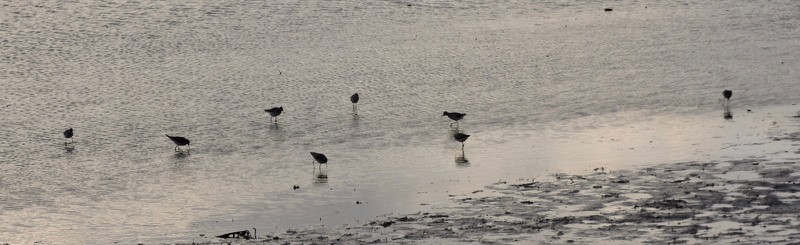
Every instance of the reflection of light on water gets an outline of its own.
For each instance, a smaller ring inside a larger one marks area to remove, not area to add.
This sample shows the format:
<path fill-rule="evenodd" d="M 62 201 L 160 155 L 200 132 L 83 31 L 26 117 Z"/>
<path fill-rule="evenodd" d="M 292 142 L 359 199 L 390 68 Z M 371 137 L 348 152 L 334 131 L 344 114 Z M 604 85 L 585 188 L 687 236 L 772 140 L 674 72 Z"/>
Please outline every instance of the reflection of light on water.
<path fill-rule="evenodd" d="M 671 115 L 649 116 L 645 113 L 634 115 L 612 115 L 601 117 L 592 117 L 581 120 L 565 122 L 557 126 L 557 130 L 539 130 L 536 134 L 520 139 L 492 145 L 489 151 L 485 145 L 473 144 L 471 157 L 492 159 L 483 163 L 497 162 L 518 167 L 526 166 L 537 166 L 537 169 L 551 169 L 556 168 L 561 171 L 574 172 L 584 171 L 591 167 L 603 166 L 616 169 L 663 163 L 690 161 L 706 161 L 756 157 L 782 157 L 774 154 L 786 149 L 786 142 L 770 140 L 770 136 L 783 134 L 797 125 L 788 115 L 794 114 L 793 108 L 774 107 L 768 112 L 759 112 L 766 109 L 754 109 L 753 112 L 740 114 L 735 121 L 719 118 L 717 112 L 689 115 Z M 506 136 L 494 133 L 480 136 L 484 142 L 499 141 L 493 138 Z M 489 171 L 504 171 L 500 168 L 494 168 Z M 616 123 L 619 125 L 605 125 Z"/>

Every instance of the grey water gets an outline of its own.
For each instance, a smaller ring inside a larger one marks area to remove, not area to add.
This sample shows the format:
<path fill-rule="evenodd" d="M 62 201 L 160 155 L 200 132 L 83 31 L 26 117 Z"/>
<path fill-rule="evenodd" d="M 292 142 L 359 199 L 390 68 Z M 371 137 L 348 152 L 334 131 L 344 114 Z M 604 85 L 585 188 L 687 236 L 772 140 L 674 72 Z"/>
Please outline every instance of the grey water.
<path fill-rule="evenodd" d="M 55 1 L 0 1 L 0 214 L 0 242 L 72 244 L 186 242 L 212 240 L 211 236 L 256 227 L 260 235 L 298 227 L 357 223 L 388 213 L 416 212 L 447 201 L 448 196 L 467 192 L 501 179 L 543 176 L 569 161 L 568 170 L 588 169 L 591 164 L 635 164 L 628 161 L 614 162 L 615 151 L 578 152 L 570 147 L 601 139 L 594 132 L 636 125 L 685 128 L 684 122 L 725 127 L 734 123 L 723 119 L 719 101 L 722 89 L 733 89 L 734 120 L 758 122 L 743 110 L 795 104 L 799 99 L 800 2 L 662 1 L 502 1 L 239 1 L 55 0 Z M 471 135 L 464 148 L 468 163 L 454 161 L 462 154 L 443 111 L 468 113 L 458 130 Z M 166 134 L 186 137 L 192 141 L 190 154 L 176 153 Z M 271 123 L 264 109 L 279 106 L 286 108 L 276 125 Z M 310 151 L 327 154 L 329 164 L 320 168 L 313 165 Z M 62 131 L 74 127 L 76 143 L 65 146 Z M 352 113 L 349 95 L 360 93 L 358 116 Z M 655 128 L 647 131 L 668 139 L 672 133 Z M 619 134 L 636 137 L 640 131 L 627 131 Z M 603 158 L 589 164 L 575 160 Z"/>

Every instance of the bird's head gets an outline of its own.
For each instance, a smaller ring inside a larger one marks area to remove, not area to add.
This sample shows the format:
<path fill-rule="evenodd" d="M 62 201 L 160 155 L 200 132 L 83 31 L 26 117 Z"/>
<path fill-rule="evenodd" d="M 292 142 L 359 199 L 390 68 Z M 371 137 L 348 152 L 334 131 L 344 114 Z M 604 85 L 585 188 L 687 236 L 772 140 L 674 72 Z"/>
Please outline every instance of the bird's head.
<path fill-rule="evenodd" d="M 445 116 L 449 113 L 446 111 L 444 111 L 442 115 L 443 116 Z"/>

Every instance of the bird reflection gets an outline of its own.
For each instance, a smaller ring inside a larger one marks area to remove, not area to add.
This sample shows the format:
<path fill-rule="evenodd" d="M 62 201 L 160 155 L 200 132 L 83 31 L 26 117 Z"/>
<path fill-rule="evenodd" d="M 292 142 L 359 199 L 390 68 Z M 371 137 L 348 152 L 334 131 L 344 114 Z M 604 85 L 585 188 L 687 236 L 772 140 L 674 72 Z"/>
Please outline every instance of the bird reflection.
<path fill-rule="evenodd" d="M 279 130 L 279 124 L 275 123 L 271 123 L 273 124 L 269 124 L 269 129 L 274 130 Z"/>
<path fill-rule="evenodd" d="M 462 166 L 460 167 L 469 166 L 470 163 L 469 160 L 463 155 L 463 151 L 461 156 L 456 156 L 455 158 L 455 162 L 457 166 Z"/>
<path fill-rule="evenodd" d="M 316 168 L 314 168 L 313 174 L 313 178 L 314 184 L 323 184 L 328 183 L 328 177 L 327 170 L 322 170 L 321 168 L 318 172 Z"/>
<path fill-rule="evenodd" d="M 174 153 L 174 158 L 178 159 L 182 159 L 187 157 L 191 154 L 187 151 L 188 152 L 181 151 Z"/>
<path fill-rule="evenodd" d="M 731 111 L 727 109 L 726 108 L 723 114 L 723 118 L 727 120 L 731 120 L 733 119 L 733 115 Z"/>
<path fill-rule="evenodd" d="M 65 147 L 64 148 L 66 153 L 71 153 L 73 152 L 75 148 L 73 144 L 72 146 L 71 144 L 69 145 L 65 145 Z"/>

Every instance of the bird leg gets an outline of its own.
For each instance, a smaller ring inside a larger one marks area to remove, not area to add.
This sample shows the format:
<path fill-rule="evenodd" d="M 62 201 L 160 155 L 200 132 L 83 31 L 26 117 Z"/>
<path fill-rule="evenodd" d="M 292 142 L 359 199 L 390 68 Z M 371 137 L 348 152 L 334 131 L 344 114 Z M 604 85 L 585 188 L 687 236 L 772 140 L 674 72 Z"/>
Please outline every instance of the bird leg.
<path fill-rule="evenodd" d="M 174 149 L 176 153 L 177 152 L 180 150 L 178 150 L 178 146 L 176 145 Z"/>

